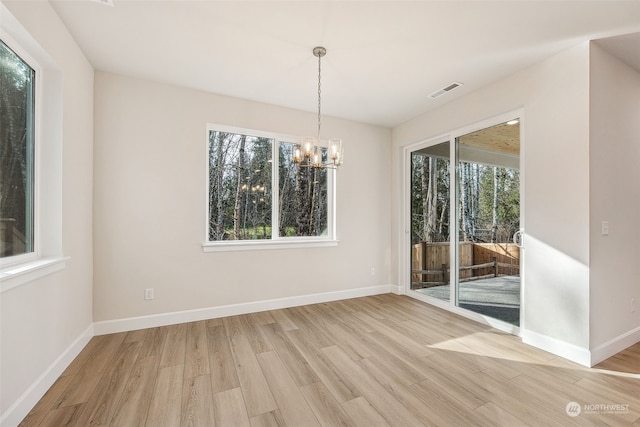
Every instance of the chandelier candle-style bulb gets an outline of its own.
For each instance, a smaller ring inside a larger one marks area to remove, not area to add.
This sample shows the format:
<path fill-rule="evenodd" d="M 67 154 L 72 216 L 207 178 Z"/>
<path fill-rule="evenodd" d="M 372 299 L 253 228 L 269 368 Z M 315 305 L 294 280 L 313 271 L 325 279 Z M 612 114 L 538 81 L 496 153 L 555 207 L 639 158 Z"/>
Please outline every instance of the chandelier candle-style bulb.
<path fill-rule="evenodd" d="M 342 140 L 340 139 L 334 138 L 329 140 L 328 155 L 334 165 L 338 166 L 342 163 L 343 159 L 343 155 Z"/>
<path fill-rule="evenodd" d="M 300 150 L 299 146 L 296 146 L 293 153 L 293 161 L 297 164 L 301 163 L 302 161 L 302 157 L 301 148 Z"/>
<path fill-rule="evenodd" d="M 322 159 L 322 154 L 319 148 L 317 146 L 315 150 L 313 153 L 311 160 L 311 165 L 315 168 L 319 168 L 323 166 Z"/>
<path fill-rule="evenodd" d="M 310 137 L 304 137 L 303 139 L 302 146 L 304 157 L 309 158 L 310 158 L 314 150 L 315 142 L 314 138 Z"/>

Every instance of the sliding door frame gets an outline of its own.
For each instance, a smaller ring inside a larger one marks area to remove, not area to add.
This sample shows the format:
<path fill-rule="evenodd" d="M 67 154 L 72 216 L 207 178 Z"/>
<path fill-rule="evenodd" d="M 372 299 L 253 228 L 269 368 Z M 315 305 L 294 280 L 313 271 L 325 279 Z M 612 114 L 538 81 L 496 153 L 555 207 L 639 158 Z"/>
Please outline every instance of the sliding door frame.
<path fill-rule="evenodd" d="M 524 231 L 525 219 L 525 207 L 524 114 L 524 109 L 520 108 L 429 138 L 420 141 L 403 147 L 402 156 L 402 166 L 403 232 L 400 239 L 401 249 L 399 258 L 400 264 L 400 288 L 406 295 L 471 319 L 519 336 L 520 330 L 525 328 L 525 294 L 524 247 L 520 251 L 520 327 L 459 307 L 457 290 L 459 275 L 458 265 L 459 257 L 459 235 L 458 206 L 459 198 L 457 186 L 458 172 L 458 138 L 467 134 L 503 123 L 513 119 L 520 119 L 520 154 L 519 158 L 520 176 L 520 228 Z M 450 265 L 457 268 L 450 268 L 450 297 L 447 301 L 425 295 L 411 289 L 411 200 L 410 196 L 411 184 L 411 153 L 418 150 L 448 141 L 450 145 L 450 206 L 449 219 Z"/>

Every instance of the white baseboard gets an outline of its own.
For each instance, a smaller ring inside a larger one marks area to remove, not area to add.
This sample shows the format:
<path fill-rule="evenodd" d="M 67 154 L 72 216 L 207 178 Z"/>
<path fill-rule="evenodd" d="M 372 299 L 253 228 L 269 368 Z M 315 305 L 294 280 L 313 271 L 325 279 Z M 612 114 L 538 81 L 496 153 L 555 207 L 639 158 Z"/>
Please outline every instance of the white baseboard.
<path fill-rule="evenodd" d="M 622 351 L 627 348 L 639 342 L 640 342 L 640 327 L 636 328 L 610 340 L 603 344 L 591 350 L 591 367 Z"/>
<path fill-rule="evenodd" d="M 405 290 L 405 286 L 397 285 L 389 285 L 390 287 L 390 292 L 391 292 L 397 295 L 403 295 L 407 292 Z"/>
<path fill-rule="evenodd" d="M 31 410 L 88 343 L 94 335 L 94 328 L 92 323 L 38 378 L 3 414 L 0 420 L 0 427 L 13 427 L 18 425 L 28 414 Z"/>
<path fill-rule="evenodd" d="M 521 335 L 523 343 L 536 347 L 579 364 L 587 367 L 591 367 L 591 353 L 588 349 L 581 347 L 550 337 L 527 330 L 521 330 Z"/>
<path fill-rule="evenodd" d="M 203 320 L 250 313 L 333 301 L 388 293 L 392 291 L 392 284 L 323 293 L 244 303 L 198 309 L 136 317 L 97 322 L 94 323 L 94 335 L 101 335 L 169 325 Z"/>

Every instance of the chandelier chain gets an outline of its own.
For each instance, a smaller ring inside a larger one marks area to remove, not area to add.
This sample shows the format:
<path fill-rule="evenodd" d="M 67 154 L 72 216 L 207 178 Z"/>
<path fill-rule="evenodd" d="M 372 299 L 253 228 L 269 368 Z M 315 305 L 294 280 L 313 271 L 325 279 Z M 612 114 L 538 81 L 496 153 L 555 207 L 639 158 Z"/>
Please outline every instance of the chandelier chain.
<path fill-rule="evenodd" d="M 317 131 L 318 137 L 318 143 L 320 143 L 321 118 L 321 59 L 322 55 L 318 55 L 318 127 Z"/>

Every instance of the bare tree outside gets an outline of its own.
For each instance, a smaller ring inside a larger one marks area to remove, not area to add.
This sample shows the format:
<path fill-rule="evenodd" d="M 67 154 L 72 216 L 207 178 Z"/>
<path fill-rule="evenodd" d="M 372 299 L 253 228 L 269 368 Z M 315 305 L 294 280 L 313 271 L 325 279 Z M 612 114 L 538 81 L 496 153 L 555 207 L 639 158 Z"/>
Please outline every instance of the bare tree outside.
<path fill-rule="evenodd" d="M 213 131 L 209 135 L 209 241 L 271 239 L 271 161 L 273 139 Z"/>
<path fill-rule="evenodd" d="M 33 201 L 34 135 L 33 124 L 35 72 L 17 55 L 0 40 L 0 257 L 17 255 L 33 251 Z"/>
<path fill-rule="evenodd" d="M 209 131 L 209 241 L 242 240 L 262 240 L 277 237 L 326 236 L 328 232 L 328 178 L 326 169 L 306 168 L 296 165 L 292 157 L 295 144 L 267 138 L 219 131 Z M 277 167 L 279 178 L 275 190 L 272 183 L 274 167 Z M 277 230 L 273 229 L 273 214 L 277 214 Z M 272 159 L 274 144 L 277 144 L 277 159 Z M 274 193 L 279 196 L 274 200 Z"/>
<path fill-rule="evenodd" d="M 449 160 L 418 152 L 412 154 L 411 160 L 412 188 L 411 200 L 412 220 L 412 243 L 427 242 L 444 242 L 449 240 L 449 200 L 450 196 L 449 189 Z"/>
<path fill-rule="evenodd" d="M 293 161 L 292 155 L 295 144 L 280 142 L 280 198 L 287 201 L 280 204 L 279 216 L 281 236 L 321 236 L 327 234 L 328 220 L 328 192 L 327 169 L 298 167 Z M 326 149 L 322 155 L 326 156 Z"/>

